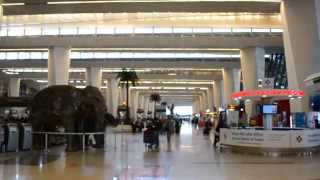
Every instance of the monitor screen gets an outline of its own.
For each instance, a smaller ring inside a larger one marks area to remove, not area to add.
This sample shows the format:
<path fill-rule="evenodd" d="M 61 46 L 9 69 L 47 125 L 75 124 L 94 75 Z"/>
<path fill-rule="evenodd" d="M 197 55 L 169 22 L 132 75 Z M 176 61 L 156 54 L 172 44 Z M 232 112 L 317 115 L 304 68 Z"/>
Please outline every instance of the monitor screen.
<path fill-rule="evenodd" d="M 263 113 L 266 114 L 276 114 L 277 112 L 277 105 L 263 105 Z"/>

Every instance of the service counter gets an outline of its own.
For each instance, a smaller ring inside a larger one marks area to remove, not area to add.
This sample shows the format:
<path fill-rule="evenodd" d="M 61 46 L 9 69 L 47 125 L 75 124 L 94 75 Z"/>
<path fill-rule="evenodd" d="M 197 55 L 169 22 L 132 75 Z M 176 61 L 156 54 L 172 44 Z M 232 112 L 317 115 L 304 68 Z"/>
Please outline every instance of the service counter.
<path fill-rule="evenodd" d="M 280 151 L 297 150 L 302 151 L 300 150 L 314 149 L 320 146 L 320 129 L 303 129 L 279 128 L 275 128 L 271 130 L 265 130 L 261 128 L 255 129 L 256 128 L 242 129 L 235 128 L 227 129 L 222 128 L 220 132 L 220 142 L 222 146 L 227 146 L 237 148 L 247 149 L 272 150 Z"/>

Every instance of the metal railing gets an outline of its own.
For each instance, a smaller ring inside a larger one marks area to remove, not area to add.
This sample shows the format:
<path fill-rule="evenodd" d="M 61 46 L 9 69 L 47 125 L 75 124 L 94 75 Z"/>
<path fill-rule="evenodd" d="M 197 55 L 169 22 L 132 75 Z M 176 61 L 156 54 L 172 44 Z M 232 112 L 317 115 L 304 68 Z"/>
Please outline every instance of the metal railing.
<path fill-rule="evenodd" d="M 62 132 L 41 132 L 35 131 L 37 132 L 33 132 L 33 134 L 39 134 L 41 135 L 42 133 L 45 137 L 45 152 L 48 152 L 48 136 L 51 135 L 71 135 L 82 136 L 82 150 L 84 153 L 86 145 L 85 144 L 85 137 L 90 135 L 103 135 L 107 134 L 104 132 L 100 132 L 86 133 L 78 133 Z"/>

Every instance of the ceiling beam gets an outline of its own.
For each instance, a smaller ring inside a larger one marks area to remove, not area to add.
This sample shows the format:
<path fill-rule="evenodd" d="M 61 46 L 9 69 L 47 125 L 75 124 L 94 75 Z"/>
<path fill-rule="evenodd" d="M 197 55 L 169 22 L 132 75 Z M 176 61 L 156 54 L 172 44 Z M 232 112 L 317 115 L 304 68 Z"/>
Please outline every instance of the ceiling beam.
<path fill-rule="evenodd" d="M 136 2 L 138 1 L 115 2 L 115 1 L 107 3 L 87 3 L 53 4 L 47 4 L 48 0 L 47 1 L 41 0 L 25 0 L 23 1 L 19 1 L 19 3 L 28 3 L 24 5 L 4 6 L 3 11 L 5 15 L 18 15 L 41 14 L 53 14 L 76 13 L 121 13 L 128 12 L 126 13 L 149 12 L 220 12 L 235 12 L 239 13 L 243 12 L 248 13 L 280 13 L 280 2 L 239 2 L 235 1 L 227 2 L 203 1 L 193 2 L 186 2 L 182 1 L 176 2 L 172 1 L 152 2 Z M 12 3 L 16 1 L 5 0 L 4 3 Z"/>

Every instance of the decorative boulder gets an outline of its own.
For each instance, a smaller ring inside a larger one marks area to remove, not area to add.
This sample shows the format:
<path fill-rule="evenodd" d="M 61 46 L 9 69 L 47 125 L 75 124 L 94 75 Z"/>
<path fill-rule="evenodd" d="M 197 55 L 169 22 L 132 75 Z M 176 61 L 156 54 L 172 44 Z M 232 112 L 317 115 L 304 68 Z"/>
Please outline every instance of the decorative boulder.
<path fill-rule="evenodd" d="M 83 89 L 78 89 L 72 86 L 64 85 L 58 85 L 56 86 L 51 86 L 42 90 L 36 94 L 31 103 L 30 110 L 30 116 L 34 131 L 49 132 L 55 132 L 59 126 L 65 128 L 65 132 L 73 133 L 94 132 L 105 132 L 104 116 L 106 108 L 104 98 L 98 88 L 89 86 Z M 78 150 L 81 146 L 81 136 L 75 136 L 67 135 L 67 150 Z M 103 147 L 104 143 L 104 135 L 95 135 L 96 146 Z M 35 147 L 39 147 L 43 140 L 44 139 L 37 136 L 34 141 Z"/>

